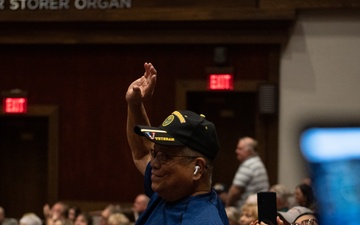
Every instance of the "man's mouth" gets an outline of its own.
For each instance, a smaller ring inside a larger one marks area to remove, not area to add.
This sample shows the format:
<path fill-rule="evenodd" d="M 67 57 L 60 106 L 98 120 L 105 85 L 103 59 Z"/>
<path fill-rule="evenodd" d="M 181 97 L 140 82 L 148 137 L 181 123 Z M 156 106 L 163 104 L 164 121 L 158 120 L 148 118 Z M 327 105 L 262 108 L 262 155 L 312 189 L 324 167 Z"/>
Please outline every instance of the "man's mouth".
<path fill-rule="evenodd" d="M 158 174 L 152 173 L 151 178 L 153 181 L 156 180 L 160 179 L 164 176 Z"/>

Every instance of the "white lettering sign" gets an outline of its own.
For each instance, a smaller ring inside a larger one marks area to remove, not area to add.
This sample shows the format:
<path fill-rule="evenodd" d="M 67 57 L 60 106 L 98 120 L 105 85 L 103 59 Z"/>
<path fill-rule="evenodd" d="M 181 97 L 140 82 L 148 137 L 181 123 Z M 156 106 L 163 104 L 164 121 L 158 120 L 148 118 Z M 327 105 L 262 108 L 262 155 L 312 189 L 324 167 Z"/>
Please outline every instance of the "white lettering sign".
<path fill-rule="evenodd" d="M 70 8 L 70 0 L 9 0 L 9 9 L 12 10 L 65 10 Z M 131 0 L 74 0 L 74 7 L 79 10 L 96 9 L 106 10 L 107 9 L 116 9 L 131 8 L 132 4 Z M 0 10 L 5 10 L 5 0 L 0 0 Z"/>
<path fill-rule="evenodd" d="M 131 8 L 131 0 L 75 0 L 75 8 L 82 10 L 85 9 L 114 9 L 127 8 Z"/>
<path fill-rule="evenodd" d="M 68 9 L 69 7 L 69 0 L 10 0 L 10 9 L 13 10 L 23 10 L 27 9 L 32 10 L 55 10 Z"/>

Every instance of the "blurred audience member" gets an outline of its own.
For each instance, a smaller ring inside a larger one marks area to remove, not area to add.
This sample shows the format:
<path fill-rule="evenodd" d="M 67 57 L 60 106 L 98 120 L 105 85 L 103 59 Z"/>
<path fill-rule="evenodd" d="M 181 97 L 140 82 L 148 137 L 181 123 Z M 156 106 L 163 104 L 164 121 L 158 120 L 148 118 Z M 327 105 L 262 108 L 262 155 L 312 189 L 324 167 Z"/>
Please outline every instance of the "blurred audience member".
<path fill-rule="evenodd" d="M 227 196 L 227 192 L 228 192 L 226 185 L 222 183 L 215 183 L 213 187 L 217 194 L 224 204 L 225 204 Z"/>
<path fill-rule="evenodd" d="M 258 218 L 258 213 L 257 204 L 247 203 L 246 203 L 241 207 L 240 214 L 239 225 L 248 225 L 252 222 L 257 220 Z"/>
<path fill-rule="evenodd" d="M 239 225 L 239 221 L 240 217 L 239 209 L 233 206 L 230 206 L 225 208 L 226 213 L 229 220 L 230 225 Z"/>
<path fill-rule="evenodd" d="M 27 213 L 26 215 L 25 213 L 19 221 L 19 224 L 22 225 L 42 225 L 42 220 L 34 213 Z"/>
<path fill-rule="evenodd" d="M 257 193 L 255 193 L 250 195 L 247 197 L 247 198 L 245 203 L 252 204 L 257 204 Z"/>
<path fill-rule="evenodd" d="M 312 185 L 312 181 L 310 177 L 305 177 L 302 182 L 303 183 L 311 186 Z"/>
<path fill-rule="evenodd" d="M 140 194 L 138 195 L 137 195 L 134 201 L 133 205 L 132 210 L 134 214 L 134 217 L 135 221 L 140 217 L 147 207 L 148 204 L 150 199 L 149 198 L 149 197 L 144 194 Z"/>
<path fill-rule="evenodd" d="M 121 212 L 121 208 L 120 205 L 110 204 L 101 212 L 101 214 L 100 225 L 107 225 L 108 221 L 108 220 L 110 216 L 111 215 L 115 213 Z"/>
<path fill-rule="evenodd" d="M 16 219 L 12 218 L 7 218 L 5 212 L 4 208 L 0 206 L 0 225 L 18 225 L 18 221 Z"/>
<path fill-rule="evenodd" d="M 270 191 L 274 192 L 276 193 L 277 203 L 277 211 L 281 211 L 285 212 L 288 211 L 289 207 L 288 199 L 291 194 L 289 193 L 291 193 L 284 184 L 277 184 L 270 187 Z"/>
<path fill-rule="evenodd" d="M 67 218 L 74 222 L 77 216 L 81 213 L 81 209 L 80 208 L 75 206 L 70 206 L 72 207 L 69 207 L 67 214 Z"/>
<path fill-rule="evenodd" d="M 122 213 L 115 213 L 111 215 L 110 216 L 108 219 L 108 225 L 130 225 L 130 220 Z"/>
<path fill-rule="evenodd" d="M 295 187 L 295 189 L 294 196 L 299 206 L 301 206 L 312 209 L 313 211 L 315 208 L 315 204 L 316 202 L 312 186 L 303 183 Z"/>
<path fill-rule="evenodd" d="M 314 211 L 308 208 L 300 206 L 296 206 L 286 211 L 288 212 L 278 212 L 278 214 L 285 224 L 298 225 L 318 225 Z"/>
<path fill-rule="evenodd" d="M 46 223 L 46 225 L 71 225 L 74 223 L 69 219 L 67 218 L 69 206 L 65 203 L 61 201 L 57 201 L 50 209 L 50 205 L 48 204 L 46 204 L 43 208 L 44 215 Z"/>
<path fill-rule="evenodd" d="M 74 224 L 75 225 L 93 225 L 93 220 L 92 216 L 85 212 L 82 212 L 78 214 L 75 219 Z"/>
<path fill-rule="evenodd" d="M 252 138 L 248 137 L 244 137 L 239 139 L 235 152 L 240 165 L 234 177 L 233 182 L 228 192 L 226 203 L 226 206 L 232 206 L 241 207 L 245 202 L 249 195 L 254 194 L 261 191 L 269 191 L 269 183 L 268 178 L 267 171 L 261 159 L 258 155 L 256 151 L 257 145 L 257 141 Z"/>

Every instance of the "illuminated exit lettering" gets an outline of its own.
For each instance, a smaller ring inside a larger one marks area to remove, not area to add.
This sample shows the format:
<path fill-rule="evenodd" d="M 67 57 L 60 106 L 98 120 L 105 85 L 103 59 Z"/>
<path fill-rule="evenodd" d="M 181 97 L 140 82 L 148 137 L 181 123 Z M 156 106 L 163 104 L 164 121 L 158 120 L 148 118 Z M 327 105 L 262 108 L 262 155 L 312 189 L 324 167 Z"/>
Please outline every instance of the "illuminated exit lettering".
<path fill-rule="evenodd" d="M 13 97 L 6 97 L 8 98 L 4 98 L 4 112 L 7 113 L 26 113 L 27 111 L 27 98 L 21 97 L 17 98 Z"/>
<path fill-rule="evenodd" d="M 210 74 L 209 76 L 208 89 L 211 90 L 233 90 L 233 75 L 231 74 Z"/>

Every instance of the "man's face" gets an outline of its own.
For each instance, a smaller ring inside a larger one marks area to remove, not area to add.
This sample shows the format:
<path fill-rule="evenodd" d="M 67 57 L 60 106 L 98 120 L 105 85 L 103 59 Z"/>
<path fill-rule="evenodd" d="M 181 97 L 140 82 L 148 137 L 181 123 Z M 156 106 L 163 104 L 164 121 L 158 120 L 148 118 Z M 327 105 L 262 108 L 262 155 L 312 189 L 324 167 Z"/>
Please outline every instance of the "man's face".
<path fill-rule="evenodd" d="M 87 225 L 88 223 L 84 215 L 79 215 L 75 220 L 74 225 Z"/>
<path fill-rule="evenodd" d="M 307 214 L 303 215 L 296 219 L 297 220 L 293 223 L 301 225 L 304 224 L 314 225 L 318 225 L 318 223 L 315 216 L 310 214 Z"/>
<path fill-rule="evenodd" d="M 299 205 L 305 205 L 306 202 L 306 198 L 303 193 L 299 187 L 296 187 L 295 189 L 294 196 L 296 200 Z"/>
<path fill-rule="evenodd" d="M 193 158 L 186 156 L 183 151 L 185 147 L 173 146 L 164 146 L 155 144 L 154 148 L 155 158 L 153 154 L 151 161 L 152 171 L 151 179 L 152 181 L 152 189 L 160 195 L 163 198 L 167 201 L 174 201 L 187 196 L 191 195 L 193 192 L 193 176 L 195 164 Z"/>
<path fill-rule="evenodd" d="M 247 144 L 246 144 L 245 140 L 239 140 L 237 145 L 236 148 L 235 152 L 238 160 L 241 162 L 245 161 L 250 155 L 250 151 Z"/>
<path fill-rule="evenodd" d="M 240 225 L 247 225 L 256 220 L 257 218 L 255 214 L 254 216 L 254 213 L 249 210 L 243 210 L 241 213 L 240 217 L 239 222 Z"/>
<path fill-rule="evenodd" d="M 145 210 L 147 206 L 147 199 L 146 199 L 147 197 L 143 195 L 140 195 L 136 197 L 133 205 L 133 210 L 136 212 L 141 212 L 145 211 Z"/>
<path fill-rule="evenodd" d="M 63 218 L 64 214 L 64 212 L 65 210 L 63 205 L 59 203 L 55 203 L 51 209 L 52 215 L 53 220 L 57 220 L 58 219 Z"/>
<path fill-rule="evenodd" d="M 100 219 L 100 225 L 107 225 L 107 221 L 110 215 L 111 214 L 110 209 L 106 208 L 101 212 Z"/>
<path fill-rule="evenodd" d="M 68 210 L 68 218 L 73 221 L 76 219 L 75 216 L 76 218 L 76 214 L 75 209 L 71 208 Z"/>

